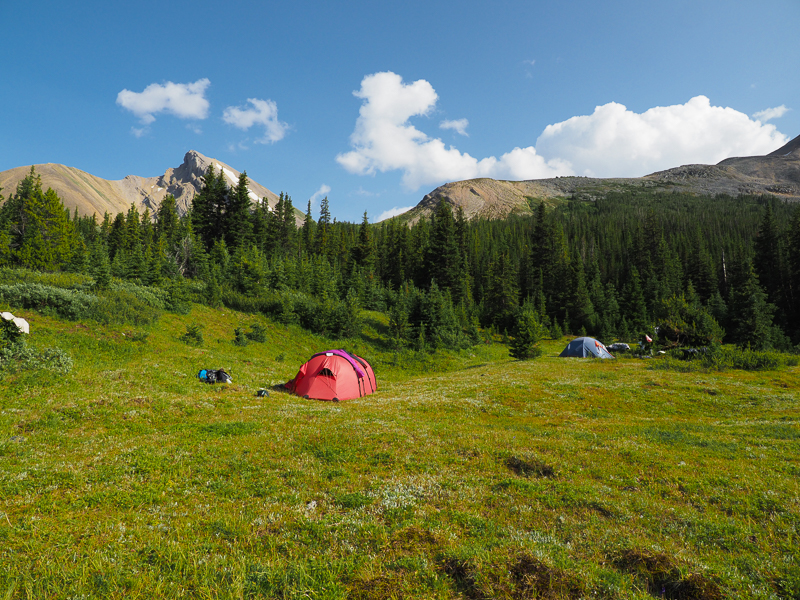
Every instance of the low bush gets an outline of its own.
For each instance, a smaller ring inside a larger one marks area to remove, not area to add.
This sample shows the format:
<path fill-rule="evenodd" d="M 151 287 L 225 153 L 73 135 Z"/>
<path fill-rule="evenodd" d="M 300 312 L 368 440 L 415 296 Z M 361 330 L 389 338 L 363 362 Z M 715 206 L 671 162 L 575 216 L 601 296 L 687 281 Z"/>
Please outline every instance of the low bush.
<path fill-rule="evenodd" d="M 771 370 L 800 365 L 800 357 L 784 353 L 726 346 L 711 347 L 708 351 L 688 354 L 680 350 L 671 351 L 669 355 L 663 359 L 653 362 L 651 368 L 665 370 L 672 370 L 681 372 L 738 370 L 755 371 Z"/>
<path fill-rule="evenodd" d="M 71 320 L 78 320 L 90 317 L 97 303 L 97 297 L 93 295 L 79 291 L 35 283 L 19 283 L 10 285 L 0 285 L 0 299 L 12 306 L 17 307 L 37 310 L 44 314 L 48 314 Z"/>
<path fill-rule="evenodd" d="M 267 341 L 267 331 L 265 327 L 259 323 L 255 323 L 251 325 L 251 330 L 244 334 L 248 340 L 260 343 L 263 343 Z"/>
<path fill-rule="evenodd" d="M 186 326 L 186 331 L 179 339 L 185 343 L 195 346 L 200 346 L 203 344 L 204 340 L 202 332 L 202 326 L 197 324 L 191 324 Z"/>
<path fill-rule="evenodd" d="M 8 285 L 27 283 L 33 283 L 60 288 L 80 290 L 89 289 L 93 282 L 92 278 L 88 275 L 76 273 L 58 272 L 51 273 L 19 268 L 12 268 L 4 267 L 0 269 L 0 283 Z"/>
<path fill-rule="evenodd" d="M 15 324 L 10 321 L 0 320 L 0 381 L 6 376 L 20 371 L 41 369 L 57 373 L 68 373 L 72 368 L 73 362 L 70 356 L 59 348 L 49 348 L 38 350 L 29 346 L 27 342 L 27 335 L 20 332 Z"/>
<path fill-rule="evenodd" d="M 135 297 L 140 301 L 154 308 L 165 311 L 170 303 L 170 295 L 168 291 L 164 289 L 156 287 L 139 285 L 126 281 L 116 281 L 111 284 L 111 290 L 124 292 Z"/>
<path fill-rule="evenodd" d="M 97 300 L 89 317 L 100 323 L 107 324 L 130 324 L 140 326 L 155 323 L 160 316 L 162 311 L 153 306 L 136 294 L 122 290 L 106 290 L 98 293 Z"/>
<path fill-rule="evenodd" d="M 263 291 L 257 296 L 251 296 L 227 289 L 222 295 L 222 303 L 229 308 L 248 313 L 259 313 L 284 324 L 297 323 L 302 327 L 319 334 L 335 337 L 351 337 L 360 333 L 362 325 L 357 299 L 351 294 L 345 301 L 332 298 L 319 299 L 299 292 L 283 291 Z"/>

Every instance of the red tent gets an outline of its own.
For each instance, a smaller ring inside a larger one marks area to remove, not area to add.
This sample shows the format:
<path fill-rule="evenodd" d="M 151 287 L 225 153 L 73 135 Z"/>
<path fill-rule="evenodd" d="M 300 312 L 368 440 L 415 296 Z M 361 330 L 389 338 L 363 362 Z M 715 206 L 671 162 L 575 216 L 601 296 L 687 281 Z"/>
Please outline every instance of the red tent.
<path fill-rule="evenodd" d="M 352 399 L 365 396 L 378 390 L 373 370 L 366 360 L 343 350 L 330 350 L 313 355 L 310 360 L 303 364 L 294 379 L 284 385 L 289 391 L 306 398 L 335 401 Z"/>

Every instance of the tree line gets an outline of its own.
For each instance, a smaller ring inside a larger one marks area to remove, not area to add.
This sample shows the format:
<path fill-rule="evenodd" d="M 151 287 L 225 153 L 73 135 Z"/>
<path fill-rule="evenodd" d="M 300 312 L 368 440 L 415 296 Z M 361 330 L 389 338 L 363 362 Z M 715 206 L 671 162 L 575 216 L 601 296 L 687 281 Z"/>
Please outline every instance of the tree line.
<path fill-rule="evenodd" d="M 88 273 L 100 287 L 115 277 L 154 287 L 194 281 L 202 291 L 202 302 L 264 312 L 274 318 L 335 334 L 355 332 L 360 308 L 387 312 L 391 334 L 396 343 L 416 347 L 465 347 L 478 342 L 485 330 L 515 335 L 521 315 L 551 335 L 587 333 L 608 342 L 633 340 L 644 333 L 657 334 L 664 345 L 704 345 L 722 341 L 755 348 L 789 349 L 800 343 L 800 208 L 770 196 L 698 197 L 679 193 L 620 191 L 599 199 L 575 196 L 550 208 L 541 200 L 530 198 L 533 216 L 513 216 L 503 220 L 466 220 L 463 212 L 442 201 L 432 215 L 409 226 L 398 219 L 370 225 L 366 211 L 360 225 L 332 220 L 328 198 L 322 199 L 317 219 L 313 219 L 310 201 L 302 225 L 297 226 L 291 198 L 282 192 L 274 208 L 264 199 L 252 202 L 246 172 L 232 188 L 211 166 L 187 214 L 179 215 L 174 198 L 168 195 L 153 214 L 136 208 L 103 218 L 69 213 L 54 190 L 44 191 L 34 168 L 0 208 L 0 265 Z"/>

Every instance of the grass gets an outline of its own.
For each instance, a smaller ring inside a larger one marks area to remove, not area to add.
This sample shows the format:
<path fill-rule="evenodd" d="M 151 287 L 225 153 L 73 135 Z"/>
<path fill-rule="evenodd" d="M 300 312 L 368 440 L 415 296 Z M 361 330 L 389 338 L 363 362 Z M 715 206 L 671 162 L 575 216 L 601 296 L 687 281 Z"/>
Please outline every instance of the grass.
<path fill-rule="evenodd" d="M 33 347 L 59 347 L 72 357 L 74 368 L 65 376 L 37 370 L 8 374 L 0 389 L 0 598 L 653 598 L 800 598 L 800 436 L 796 366 L 772 371 L 683 372 L 648 368 L 651 361 L 558 359 L 567 340 L 545 341 L 541 359 L 521 362 L 509 358 L 506 345 L 492 344 L 457 353 L 420 354 L 396 351 L 389 345 L 384 316 L 367 312 L 363 337 L 334 341 L 236 312 L 195 306 L 189 315 L 164 314 L 155 325 L 137 327 L 63 321 L 26 310 L 13 310 L 31 322 Z M 276 390 L 262 399 L 254 393 L 291 379 L 310 354 L 331 347 L 346 347 L 372 362 L 380 390 L 367 398 L 339 403 L 308 401 Z M 194 377 L 201 368 L 223 368 L 233 376 L 232 385 L 204 385 Z M 233 330 L 253 331 L 262 326 L 265 341 L 235 346 Z M 202 324 L 202 346 L 180 340 L 191 327 Z"/>

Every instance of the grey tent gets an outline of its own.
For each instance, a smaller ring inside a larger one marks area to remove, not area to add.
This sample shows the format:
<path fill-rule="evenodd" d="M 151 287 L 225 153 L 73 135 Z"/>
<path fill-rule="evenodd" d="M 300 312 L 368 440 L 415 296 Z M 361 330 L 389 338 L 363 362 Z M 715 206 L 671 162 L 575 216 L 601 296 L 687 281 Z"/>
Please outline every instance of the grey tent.
<path fill-rule="evenodd" d="M 602 343 L 590 337 L 581 337 L 573 340 L 569 343 L 559 356 L 562 357 L 581 357 L 610 358 L 614 358 Z"/>

